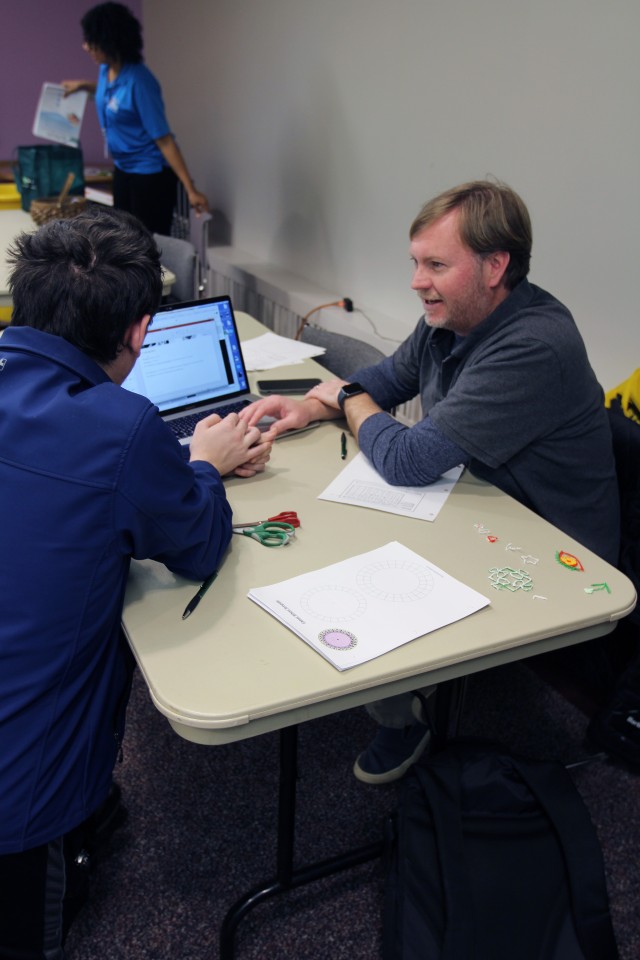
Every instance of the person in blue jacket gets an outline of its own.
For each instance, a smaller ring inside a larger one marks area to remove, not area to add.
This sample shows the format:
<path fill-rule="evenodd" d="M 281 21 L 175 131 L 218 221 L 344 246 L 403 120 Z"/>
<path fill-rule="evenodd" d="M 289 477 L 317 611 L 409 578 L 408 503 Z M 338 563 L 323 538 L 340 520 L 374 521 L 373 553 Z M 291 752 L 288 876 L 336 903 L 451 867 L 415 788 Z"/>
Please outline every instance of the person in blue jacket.
<path fill-rule="evenodd" d="M 273 438 L 286 429 L 305 427 L 310 420 L 345 418 L 363 453 L 388 484 L 425 487 L 460 463 L 475 475 L 490 482 L 613 564 L 617 563 L 620 538 L 619 500 L 611 434 L 602 391 L 588 360 L 584 342 L 568 309 L 549 293 L 528 281 L 532 241 L 530 217 L 522 199 L 508 185 L 486 180 L 458 185 L 425 203 L 410 227 L 410 251 L 413 268 L 413 286 L 424 312 L 413 333 L 393 353 L 378 364 L 355 372 L 350 382 L 334 379 L 311 390 L 302 401 L 272 395 L 250 406 L 241 415 L 252 425 L 265 414 L 278 418 L 266 436 Z M 368 784 L 384 784 L 400 778 L 426 748 L 430 734 L 418 700 L 407 694 L 370 704 L 368 710 L 380 724 L 376 737 L 354 764 L 355 777 Z M 396 420 L 389 411 L 417 396 L 421 399 L 423 418 L 411 427 Z"/>
<path fill-rule="evenodd" d="M 167 121 L 160 84 L 142 60 L 143 45 L 141 25 L 125 5 L 108 1 L 90 9 L 81 20 L 85 49 L 99 66 L 98 80 L 67 80 L 62 83 L 67 95 L 83 89 L 95 96 L 98 116 L 114 165 L 113 190 L 114 206 L 135 214 L 151 232 L 170 235 L 178 179 L 182 183 L 191 206 L 199 213 L 208 210 L 207 196 L 197 190 Z"/>
<path fill-rule="evenodd" d="M 231 510 L 221 476 L 252 476 L 265 468 L 271 445 L 236 415 L 208 417 L 198 425 L 186 453 L 148 399 L 120 387 L 139 356 L 150 319 L 160 303 L 162 287 L 159 252 L 149 232 L 130 214 L 96 207 L 68 220 L 52 221 L 35 233 L 21 235 L 10 252 L 13 317 L 0 342 L 0 486 L 3 496 L 0 597 L 0 957 L 6 958 L 62 960 L 64 939 L 75 908 L 85 895 L 88 834 L 111 790 L 113 768 L 120 751 L 133 662 L 119 625 L 131 558 L 154 558 L 178 574 L 200 582 L 218 569 L 231 538 Z"/>

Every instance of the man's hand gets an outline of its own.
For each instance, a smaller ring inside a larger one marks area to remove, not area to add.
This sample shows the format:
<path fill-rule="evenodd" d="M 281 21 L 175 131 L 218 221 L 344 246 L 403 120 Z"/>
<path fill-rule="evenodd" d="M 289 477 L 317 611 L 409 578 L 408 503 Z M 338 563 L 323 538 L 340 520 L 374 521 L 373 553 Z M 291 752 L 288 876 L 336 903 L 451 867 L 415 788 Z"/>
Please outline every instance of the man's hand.
<path fill-rule="evenodd" d="M 264 439 L 257 427 L 250 426 L 235 413 L 231 413 L 222 420 L 216 413 L 197 422 L 190 446 L 190 461 L 203 460 L 213 465 L 222 476 L 234 472 L 243 477 L 252 476 L 263 469 L 269 458 L 272 443 Z"/>
<path fill-rule="evenodd" d="M 257 401 L 244 408 L 238 416 L 251 427 L 265 416 L 276 417 L 275 421 L 268 430 L 264 432 L 263 437 L 272 440 L 288 430 L 306 427 L 313 420 L 311 406 L 289 397 L 273 395 Z"/>
<path fill-rule="evenodd" d="M 312 421 L 332 419 L 341 415 L 339 409 L 333 409 L 331 405 L 323 403 L 321 399 L 315 397 L 315 388 L 301 400 L 296 400 L 288 396 L 273 395 L 257 401 L 242 410 L 239 415 L 242 420 L 252 426 L 265 416 L 276 418 L 275 422 L 263 434 L 263 438 L 267 440 L 273 440 L 289 430 L 301 429 L 309 425 Z"/>
<path fill-rule="evenodd" d="M 317 400 L 336 411 L 342 415 L 338 402 L 338 395 L 341 389 L 348 381 L 337 379 L 323 382 L 315 386 L 305 395 L 305 399 L 308 398 Z"/>

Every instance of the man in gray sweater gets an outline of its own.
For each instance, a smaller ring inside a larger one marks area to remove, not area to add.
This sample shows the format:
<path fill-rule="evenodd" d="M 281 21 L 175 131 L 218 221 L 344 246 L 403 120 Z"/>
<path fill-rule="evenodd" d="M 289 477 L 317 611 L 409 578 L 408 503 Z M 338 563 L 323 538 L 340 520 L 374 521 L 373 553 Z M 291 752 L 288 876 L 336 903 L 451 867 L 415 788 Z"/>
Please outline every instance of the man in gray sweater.
<path fill-rule="evenodd" d="M 619 506 L 611 437 L 601 389 L 590 366 L 583 340 L 569 311 L 553 296 L 528 281 L 532 239 L 529 214 L 521 198 L 505 184 L 479 180 L 450 189 L 425 204 L 410 227 L 410 253 L 414 268 L 412 286 L 421 301 L 424 314 L 414 331 L 391 356 L 376 365 L 355 372 L 351 381 L 333 380 L 316 387 L 300 401 L 279 397 L 264 398 L 243 414 L 251 425 L 266 413 L 278 418 L 271 430 L 272 436 L 314 420 L 344 417 L 364 454 L 384 479 L 394 485 L 427 486 L 456 464 L 465 464 L 473 474 L 492 483 L 613 564 L 618 560 Z M 381 724 L 374 742 L 357 758 L 354 773 L 366 783 L 386 783 L 401 777 L 428 743 L 428 729 L 411 694 L 372 703 L 368 710 Z M 424 419 L 408 428 L 385 411 L 420 395 Z"/>

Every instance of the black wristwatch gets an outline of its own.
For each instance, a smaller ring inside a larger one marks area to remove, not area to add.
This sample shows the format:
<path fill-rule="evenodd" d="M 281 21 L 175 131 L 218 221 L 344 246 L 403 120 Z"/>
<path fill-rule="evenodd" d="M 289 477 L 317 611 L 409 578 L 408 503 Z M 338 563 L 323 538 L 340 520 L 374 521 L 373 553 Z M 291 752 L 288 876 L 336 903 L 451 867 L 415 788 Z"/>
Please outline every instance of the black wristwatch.
<path fill-rule="evenodd" d="M 339 393 L 337 399 L 338 404 L 341 410 L 344 410 L 344 405 L 346 400 L 351 397 L 366 393 L 365 389 L 357 382 L 344 384 Z"/>

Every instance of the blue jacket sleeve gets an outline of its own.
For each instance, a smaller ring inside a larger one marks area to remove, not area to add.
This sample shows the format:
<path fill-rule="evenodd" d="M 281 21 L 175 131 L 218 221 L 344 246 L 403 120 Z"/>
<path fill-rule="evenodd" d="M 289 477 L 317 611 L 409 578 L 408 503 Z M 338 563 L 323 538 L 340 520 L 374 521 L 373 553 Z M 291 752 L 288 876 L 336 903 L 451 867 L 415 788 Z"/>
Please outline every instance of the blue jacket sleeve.
<path fill-rule="evenodd" d="M 194 579 L 204 579 L 217 569 L 230 542 L 232 513 L 220 475 L 210 464 L 200 461 L 191 464 L 185 461 L 183 450 L 153 408 L 148 408 L 123 458 L 115 499 L 114 514 L 115 533 L 122 551 L 136 558 L 150 558 L 162 562 L 175 573 Z"/>

